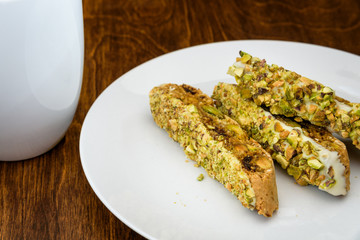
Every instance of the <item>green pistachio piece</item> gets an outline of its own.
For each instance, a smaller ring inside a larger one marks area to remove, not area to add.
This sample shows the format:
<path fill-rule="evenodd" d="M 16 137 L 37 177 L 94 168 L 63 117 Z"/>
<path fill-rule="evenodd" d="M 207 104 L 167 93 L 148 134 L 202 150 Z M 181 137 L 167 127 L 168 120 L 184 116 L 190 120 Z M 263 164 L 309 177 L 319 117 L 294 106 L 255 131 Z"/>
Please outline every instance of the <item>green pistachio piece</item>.
<path fill-rule="evenodd" d="M 333 96 L 331 95 L 325 95 L 323 99 L 326 100 L 333 101 Z"/>
<path fill-rule="evenodd" d="M 349 123 L 350 121 L 350 117 L 346 114 L 341 114 L 341 121 L 344 123 Z"/>
<path fill-rule="evenodd" d="M 280 87 L 284 85 L 285 81 L 281 80 L 277 80 L 279 81 L 274 81 L 276 82 L 272 83 L 272 87 L 276 88 Z M 285 89 L 288 90 L 288 89 L 289 88 Z"/>
<path fill-rule="evenodd" d="M 321 92 L 326 93 L 330 93 L 334 91 L 332 89 L 328 87 L 324 87 L 323 91 Z"/>
<path fill-rule="evenodd" d="M 244 71 L 244 69 L 242 68 L 237 68 L 234 70 L 234 74 L 239 77 L 241 77 Z"/>
<path fill-rule="evenodd" d="M 245 64 L 251 59 L 251 56 L 247 54 L 244 54 L 240 59 L 241 62 Z"/>
<path fill-rule="evenodd" d="M 301 176 L 299 184 L 305 186 L 309 184 L 310 182 L 310 180 L 308 176 L 304 174 L 304 175 Z"/>
<path fill-rule="evenodd" d="M 240 51 L 239 53 L 242 58 L 244 55 L 248 55 L 251 56 L 249 54 L 243 51 Z"/>
<path fill-rule="evenodd" d="M 311 100 L 313 101 L 319 99 L 319 95 L 320 96 L 318 92 L 313 92 L 312 94 L 311 92 L 310 99 Z"/>
<path fill-rule="evenodd" d="M 282 111 L 285 116 L 291 116 L 291 115 L 294 111 L 294 110 L 286 100 L 283 99 L 279 102 L 280 106 L 280 107 Z"/>
<path fill-rule="evenodd" d="M 202 181 L 204 179 L 204 175 L 202 174 L 200 174 L 197 178 L 198 181 Z"/>
<path fill-rule="evenodd" d="M 353 114 L 358 115 L 356 116 L 360 116 L 360 109 L 355 109 L 357 110 L 353 110 Z"/>
<path fill-rule="evenodd" d="M 301 176 L 302 172 L 303 171 L 299 168 L 292 165 L 289 165 L 287 169 L 287 173 L 290 175 L 291 175 L 296 179 L 297 179 Z"/>
<path fill-rule="evenodd" d="M 265 94 L 264 89 L 260 89 L 261 88 L 263 88 L 267 87 L 268 84 L 267 83 L 265 80 L 262 80 L 260 81 L 255 84 L 258 89 L 259 87 L 260 92 L 259 90 L 260 95 L 261 94 L 264 94 L 264 92 Z M 266 89 L 265 91 L 267 91 Z"/>
<path fill-rule="evenodd" d="M 244 76 L 243 74 L 243 78 L 245 81 L 249 81 L 252 80 L 253 77 L 252 74 L 245 74 Z"/>
<path fill-rule="evenodd" d="M 302 150 L 306 155 L 310 155 L 312 153 L 311 148 L 311 143 L 307 141 L 307 142 L 304 143 Z"/>
<path fill-rule="evenodd" d="M 250 149 L 248 150 L 252 152 L 257 150 L 257 148 L 253 146 L 249 145 L 247 145 L 247 148 Z"/>
<path fill-rule="evenodd" d="M 298 144 L 298 133 L 296 131 L 292 130 L 288 136 L 287 139 L 288 143 L 294 148 L 296 148 Z"/>
<path fill-rule="evenodd" d="M 227 74 L 231 75 L 232 76 L 236 77 L 234 72 L 236 71 L 234 70 L 238 69 L 234 66 L 230 66 L 228 69 Z"/>
<path fill-rule="evenodd" d="M 227 129 L 235 133 L 241 135 L 245 133 L 243 131 L 239 126 L 230 124 L 228 125 L 226 125 L 226 129 Z"/>
<path fill-rule="evenodd" d="M 197 107 L 196 109 L 195 105 L 191 104 L 192 105 L 188 105 L 188 108 L 189 112 L 194 113 L 198 112 L 197 111 Z"/>
<path fill-rule="evenodd" d="M 325 111 L 323 110 L 318 110 L 320 111 L 316 111 L 311 120 L 315 122 L 321 122 L 325 120 L 326 118 Z"/>
<path fill-rule="evenodd" d="M 329 106 L 330 105 L 330 101 L 326 100 L 328 101 L 324 101 L 320 103 L 320 105 L 321 109 L 323 109 Z"/>
<path fill-rule="evenodd" d="M 285 151 L 285 157 L 288 161 L 289 160 L 294 157 L 295 157 L 297 153 L 296 149 L 292 148 L 294 147 L 288 146 Z"/>
<path fill-rule="evenodd" d="M 188 145 L 185 149 L 185 151 L 191 153 L 191 154 L 195 154 L 196 152 L 192 145 Z"/>
<path fill-rule="evenodd" d="M 291 100 L 294 99 L 295 96 L 293 91 L 289 88 L 286 88 L 285 95 L 287 100 Z"/>
<path fill-rule="evenodd" d="M 288 167 L 289 163 L 289 162 L 286 161 L 285 157 L 281 156 L 283 155 L 278 154 L 275 158 L 279 164 L 280 164 L 283 169 L 286 169 Z"/>
<path fill-rule="evenodd" d="M 247 99 L 252 97 L 252 95 L 250 89 L 242 88 L 241 87 L 240 93 L 242 97 Z"/>
<path fill-rule="evenodd" d="M 354 128 L 360 127 L 360 120 L 356 121 L 352 124 L 353 129 Z"/>
<path fill-rule="evenodd" d="M 254 135 L 258 134 L 259 133 L 259 129 L 255 126 L 253 126 L 250 131 L 251 131 L 251 134 Z"/>
<path fill-rule="evenodd" d="M 272 73 L 273 72 L 277 70 L 279 68 L 278 65 L 274 64 L 272 64 L 269 69 Z"/>
<path fill-rule="evenodd" d="M 252 190 L 248 188 L 247 190 L 246 188 L 245 195 L 246 200 L 248 203 L 252 202 L 252 201 L 255 196 L 255 195 Z"/>
<path fill-rule="evenodd" d="M 216 108 L 212 106 L 207 105 L 203 105 L 205 106 L 202 106 L 202 109 L 206 112 L 211 114 L 220 118 L 223 118 L 224 117 L 221 111 Z"/>
<path fill-rule="evenodd" d="M 251 61 L 252 63 L 261 61 L 261 59 L 257 57 L 253 57 L 252 55 Z"/>
<path fill-rule="evenodd" d="M 276 135 L 274 136 L 270 139 L 268 141 L 269 144 L 272 145 L 276 144 L 280 139 L 279 136 Z"/>
<path fill-rule="evenodd" d="M 336 183 L 336 180 L 334 179 L 330 179 L 328 180 L 319 187 L 323 189 L 328 189 L 333 187 Z"/>
<path fill-rule="evenodd" d="M 319 160 L 315 159 L 309 159 L 307 162 L 308 165 L 312 168 L 318 170 L 322 169 L 324 166 Z"/>
<path fill-rule="evenodd" d="M 275 104 L 276 105 L 271 105 L 270 108 L 270 112 L 273 114 L 282 114 L 282 111 L 279 105 Z"/>
<path fill-rule="evenodd" d="M 284 71 L 281 77 L 281 78 L 285 80 L 289 79 L 290 75 L 291 77 L 291 72 L 289 71 L 285 71 L 285 73 Z"/>
<path fill-rule="evenodd" d="M 308 113 L 311 114 L 315 113 L 318 108 L 317 105 L 313 104 L 310 104 L 308 107 Z"/>

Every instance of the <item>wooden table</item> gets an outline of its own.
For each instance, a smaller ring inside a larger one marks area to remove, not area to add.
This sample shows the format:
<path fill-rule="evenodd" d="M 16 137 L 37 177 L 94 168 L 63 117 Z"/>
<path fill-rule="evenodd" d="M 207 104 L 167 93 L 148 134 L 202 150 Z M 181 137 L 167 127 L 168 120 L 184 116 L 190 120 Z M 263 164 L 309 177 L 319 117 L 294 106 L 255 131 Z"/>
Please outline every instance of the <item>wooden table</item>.
<path fill-rule="evenodd" d="M 249 39 L 276 39 L 311 43 L 339 49 L 360 55 L 360 1 L 354 0 L 273 1 L 263 0 L 259 1 L 247 0 L 242 1 L 228 0 L 165 0 L 161 1 L 141 0 L 84 0 L 85 52 L 85 64 L 81 98 L 74 120 L 65 137 L 54 149 L 43 155 L 30 160 L 17 162 L 0 162 L 0 239 L 142 239 L 142 237 L 130 229 L 113 215 L 96 196 L 87 181 L 81 166 L 79 152 L 79 137 L 83 121 L 92 104 L 102 91 L 120 76 L 136 66 L 160 55 L 179 49 L 200 44 L 219 41 Z"/>

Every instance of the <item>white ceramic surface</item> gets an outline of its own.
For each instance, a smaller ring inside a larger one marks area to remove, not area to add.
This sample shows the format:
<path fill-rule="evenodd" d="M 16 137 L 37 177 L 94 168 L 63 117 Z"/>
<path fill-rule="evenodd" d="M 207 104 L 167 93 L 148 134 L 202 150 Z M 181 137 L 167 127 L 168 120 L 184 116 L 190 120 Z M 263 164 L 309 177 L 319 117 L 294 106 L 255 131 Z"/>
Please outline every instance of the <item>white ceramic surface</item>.
<path fill-rule="evenodd" d="M 112 213 L 137 232 L 150 239 L 340 239 L 360 239 L 359 221 L 360 209 L 360 152 L 347 142 L 351 163 L 351 190 L 346 197 L 334 197 L 311 186 L 301 187 L 278 166 L 276 168 L 280 208 L 273 217 L 267 219 L 247 209 L 219 183 L 207 176 L 203 169 L 194 167 L 192 161 L 186 163 L 186 157 L 179 145 L 168 137 L 165 131 L 157 127 L 152 118 L 149 107 L 148 94 L 152 87 L 169 82 L 191 84 L 210 94 L 214 85 L 219 81 L 234 82 L 231 76 L 226 75 L 227 69 L 235 60 L 240 49 L 262 58 L 266 58 L 269 63 L 275 63 L 331 86 L 342 96 L 354 101 L 360 101 L 358 94 L 360 87 L 360 57 L 352 54 L 328 48 L 305 44 L 279 41 L 233 41 L 197 46 L 161 56 L 137 67 L 122 76 L 106 89 L 94 103 L 87 115 L 82 128 L 80 139 L 80 152 L 83 168 L 89 182 L 96 194 Z M 201 172 L 206 178 L 200 183 L 196 179 Z"/>
<path fill-rule="evenodd" d="M 54 146 L 63 137 L 73 118 L 78 102 L 82 79 L 84 50 L 82 6 L 82 0 L 0 0 L 0 148 L 0 160 L 20 160 L 30 158 L 42 154 Z"/>

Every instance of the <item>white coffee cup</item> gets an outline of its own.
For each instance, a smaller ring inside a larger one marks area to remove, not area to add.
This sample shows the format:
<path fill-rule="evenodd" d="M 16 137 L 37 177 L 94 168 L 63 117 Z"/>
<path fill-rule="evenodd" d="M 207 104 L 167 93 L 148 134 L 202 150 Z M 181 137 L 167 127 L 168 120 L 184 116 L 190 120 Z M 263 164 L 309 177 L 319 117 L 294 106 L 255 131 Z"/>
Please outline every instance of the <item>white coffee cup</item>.
<path fill-rule="evenodd" d="M 73 119 L 77 106 L 82 83 L 84 48 L 82 4 L 82 0 L 0 0 L 0 160 L 10 161 L 28 159 L 39 155 L 49 150 L 62 139 Z"/>

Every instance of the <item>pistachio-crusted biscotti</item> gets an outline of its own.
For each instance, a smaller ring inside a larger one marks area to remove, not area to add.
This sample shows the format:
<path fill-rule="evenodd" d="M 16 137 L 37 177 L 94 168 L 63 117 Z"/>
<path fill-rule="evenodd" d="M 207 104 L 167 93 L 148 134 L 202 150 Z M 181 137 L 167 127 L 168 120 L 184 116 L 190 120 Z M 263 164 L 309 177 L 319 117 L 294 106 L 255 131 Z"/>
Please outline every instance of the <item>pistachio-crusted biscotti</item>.
<path fill-rule="evenodd" d="M 270 217 L 278 207 L 278 201 L 274 167 L 271 157 L 257 142 L 252 139 L 242 130 L 237 122 L 224 115 L 214 107 L 212 99 L 199 90 L 187 85 L 164 84 L 158 87 L 153 88 L 150 93 L 150 106 L 153 117 L 158 126 L 166 130 L 171 138 L 180 143 L 188 157 L 195 161 L 205 169 L 210 176 L 220 182 L 241 201 L 244 206 L 252 210 L 257 210 L 259 214 Z"/>
<path fill-rule="evenodd" d="M 341 98 L 336 96 L 334 90 L 320 83 L 278 66 L 274 64 L 268 65 L 265 60 L 261 60 L 244 52 L 240 52 L 240 56 L 233 65 L 229 68 L 228 73 L 236 78 L 237 83 L 242 87 L 244 97 L 252 97 L 256 104 L 269 107 L 270 112 L 274 114 L 280 114 L 289 117 L 295 117 L 295 121 L 308 120 L 313 124 L 319 126 L 328 127 L 332 132 L 336 132 L 345 138 L 351 138 L 355 146 L 360 149 L 360 104 L 356 103 L 351 103 Z"/>
<path fill-rule="evenodd" d="M 238 122 L 243 129 L 253 138 L 261 144 L 284 169 L 286 169 L 288 174 L 293 176 L 299 185 L 315 185 L 320 189 L 334 195 L 345 195 L 349 189 L 350 184 L 349 179 L 350 169 L 348 155 L 345 145 L 324 128 L 312 125 L 304 122 L 299 124 L 283 117 L 276 117 L 267 111 L 257 105 L 250 99 L 243 98 L 241 94 L 241 88 L 236 85 L 223 83 L 219 83 L 215 88 L 212 96 L 215 100 L 219 110 L 228 115 Z"/>

